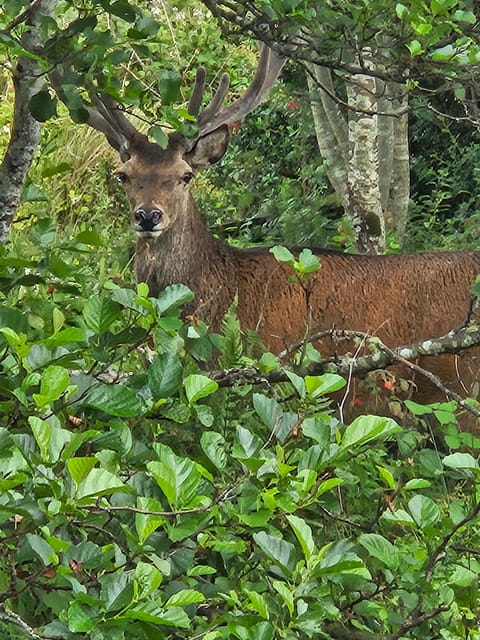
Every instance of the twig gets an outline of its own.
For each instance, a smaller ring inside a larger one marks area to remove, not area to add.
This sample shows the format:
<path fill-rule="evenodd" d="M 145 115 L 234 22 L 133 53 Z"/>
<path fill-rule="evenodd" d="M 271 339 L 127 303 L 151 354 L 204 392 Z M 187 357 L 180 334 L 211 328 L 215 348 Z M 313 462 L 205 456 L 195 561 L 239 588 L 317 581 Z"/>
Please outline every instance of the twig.
<path fill-rule="evenodd" d="M 8 34 L 16 27 L 29 19 L 30 17 L 36 10 L 43 0 L 33 0 L 28 8 L 20 14 L 2 30 L 0 30 L 0 33 Z"/>
<path fill-rule="evenodd" d="M 11 623 L 20 628 L 27 635 L 34 640 L 45 640 L 45 638 L 37 634 L 33 628 L 21 618 L 18 614 L 13 612 L 6 608 L 5 604 L 0 604 L 0 619 L 8 623 Z"/>

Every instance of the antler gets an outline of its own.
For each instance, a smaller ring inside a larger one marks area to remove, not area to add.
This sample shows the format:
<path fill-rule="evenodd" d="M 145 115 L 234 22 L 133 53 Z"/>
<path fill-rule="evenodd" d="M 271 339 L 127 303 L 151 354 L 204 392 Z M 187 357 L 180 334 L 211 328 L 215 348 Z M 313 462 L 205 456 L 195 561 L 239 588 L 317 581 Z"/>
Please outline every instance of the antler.
<path fill-rule="evenodd" d="M 119 106 L 110 96 L 103 94 L 102 95 L 92 92 L 90 96 L 93 106 L 86 107 L 89 115 L 88 123 L 89 125 L 105 134 L 110 145 L 116 149 L 121 155 L 128 155 L 128 150 L 131 145 L 133 139 L 141 135 L 125 115 Z"/>
<path fill-rule="evenodd" d="M 284 65 L 285 59 L 278 56 L 268 47 L 262 43 L 260 51 L 259 62 L 252 83 L 240 97 L 225 108 L 221 108 L 229 88 L 230 79 L 227 73 L 222 74 L 218 87 L 211 100 L 204 110 L 200 111 L 205 85 L 205 68 L 198 67 L 194 88 L 188 106 L 188 113 L 195 118 L 195 122 L 199 127 L 198 139 L 218 129 L 223 125 L 227 125 L 241 120 L 264 100 Z M 110 145 L 119 151 L 120 155 L 127 157 L 133 142 L 135 138 L 144 137 L 134 126 L 126 116 L 121 108 L 110 96 L 91 91 L 90 96 L 92 104 L 86 107 L 88 112 L 88 124 L 105 134 Z"/>
<path fill-rule="evenodd" d="M 241 120 L 252 111 L 267 97 L 268 93 L 278 76 L 286 60 L 278 55 L 262 42 L 257 68 L 252 82 L 245 92 L 236 100 L 221 110 L 222 104 L 228 91 L 230 78 L 227 73 L 222 75 L 218 88 L 207 107 L 200 114 L 200 107 L 205 85 L 205 71 L 203 67 L 198 68 L 194 87 L 188 108 L 188 113 L 195 116 L 199 131 L 198 137 L 202 137 L 221 127 Z"/>

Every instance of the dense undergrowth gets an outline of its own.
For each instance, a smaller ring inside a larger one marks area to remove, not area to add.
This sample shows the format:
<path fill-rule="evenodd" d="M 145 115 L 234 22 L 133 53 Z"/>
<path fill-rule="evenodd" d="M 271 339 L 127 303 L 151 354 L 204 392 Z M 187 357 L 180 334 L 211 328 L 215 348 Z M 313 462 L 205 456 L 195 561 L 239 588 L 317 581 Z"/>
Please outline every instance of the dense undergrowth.
<path fill-rule="evenodd" d="M 391 419 L 364 415 L 346 426 L 333 417 L 325 393 L 342 385 L 337 375 L 300 377 L 292 371 L 287 387 L 246 384 L 223 388 L 204 374 L 204 363 L 216 349 L 226 366 L 253 364 L 243 351 L 234 315 L 226 323 L 224 336 L 210 336 L 203 325 L 181 323 L 179 310 L 192 294 L 182 285 L 171 286 L 156 299 L 149 298 L 146 286 L 126 283 L 99 256 L 111 248 L 111 229 L 79 227 L 72 235 L 43 218 L 2 251 L 0 259 L 1 322 L 0 411 L 0 518 L 2 607 L 15 612 L 43 638 L 90 639 L 205 638 L 369 638 L 476 638 L 478 623 L 478 465 L 474 453 L 449 453 L 429 431 L 401 430 Z M 272 355 L 257 363 L 261 373 L 276 364 Z M 448 421 L 447 444 L 456 435 Z"/>

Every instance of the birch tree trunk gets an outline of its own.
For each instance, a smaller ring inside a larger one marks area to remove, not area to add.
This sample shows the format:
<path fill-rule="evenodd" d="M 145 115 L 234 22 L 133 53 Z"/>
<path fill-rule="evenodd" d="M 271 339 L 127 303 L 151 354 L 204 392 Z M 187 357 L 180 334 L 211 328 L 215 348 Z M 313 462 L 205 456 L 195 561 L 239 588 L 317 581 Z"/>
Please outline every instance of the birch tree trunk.
<path fill-rule="evenodd" d="M 2 162 L 0 166 L 0 244 L 4 244 L 8 239 L 10 228 L 22 194 L 27 174 L 40 139 L 40 125 L 32 116 L 30 112 L 30 100 L 42 87 L 44 83 L 38 61 L 25 56 L 19 59 L 13 73 L 13 80 L 15 93 L 14 114 L 9 142 Z M 42 18 L 52 15 L 58 0 L 38 0 L 33 2 L 28 11 L 25 22 L 30 27 L 24 34 L 21 41 L 21 45 L 24 49 L 33 53 L 40 53 L 43 43 L 41 27 Z"/>
<path fill-rule="evenodd" d="M 330 70 L 313 64 L 309 66 L 308 82 L 314 126 L 320 153 L 327 165 L 327 174 L 351 223 L 354 234 L 356 249 L 361 252 L 376 253 L 385 249 L 387 235 L 393 232 L 397 241 L 401 243 L 404 235 L 409 199 L 409 170 L 407 97 L 401 86 L 393 83 L 385 83 L 368 74 L 375 66 L 371 52 L 365 48 L 360 55 L 365 73 L 345 77 L 346 105 L 337 98 Z"/>

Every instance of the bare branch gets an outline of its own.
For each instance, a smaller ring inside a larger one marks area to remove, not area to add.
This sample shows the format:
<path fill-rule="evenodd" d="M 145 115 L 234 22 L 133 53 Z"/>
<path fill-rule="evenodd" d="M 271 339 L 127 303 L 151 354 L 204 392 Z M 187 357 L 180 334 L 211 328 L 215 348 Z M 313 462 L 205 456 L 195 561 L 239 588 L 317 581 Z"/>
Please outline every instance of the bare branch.
<path fill-rule="evenodd" d="M 480 410 L 468 403 L 459 395 L 446 387 L 440 379 L 413 362 L 416 358 L 457 353 L 465 349 L 480 345 L 480 327 L 474 323 L 457 330 L 452 330 L 446 335 L 416 344 L 405 345 L 394 349 L 388 347 L 378 339 L 364 333 L 341 330 L 324 331 L 311 336 L 308 341 L 314 343 L 326 337 L 331 337 L 336 340 L 357 338 L 368 339 L 375 348 L 375 352 L 370 355 L 353 357 L 349 355 L 339 356 L 319 362 L 311 363 L 297 372 L 300 376 L 311 375 L 319 375 L 326 372 L 334 372 L 344 376 L 354 375 L 361 376 L 371 371 L 385 368 L 396 362 L 400 363 L 427 378 L 448 397 L 458 402 L 461 407 L 480 419 Z M 260 384 L 289 381 L 285 369 L 277 369 L 266 374 L 253 367 L 246 367 L 222 371 L 212 371 L 208 375 L 221 386 L 226 387 L 241 383 L 250 384 Z M 292 353 L 303 345 L 305 341 L 299 341 L 280 354 L 281 358 Z"/>
<path fill-rule="evenodd" d="M 0 604 L 0 619 L 5 622 L 10 623 L 21 629 L 27 636 L 33 640 L 45 640 L 45 638 L 37 634 L 35 630 L 22 619 L 18 614 L 11 611 L 6 608 L 5 604 Z"/>

